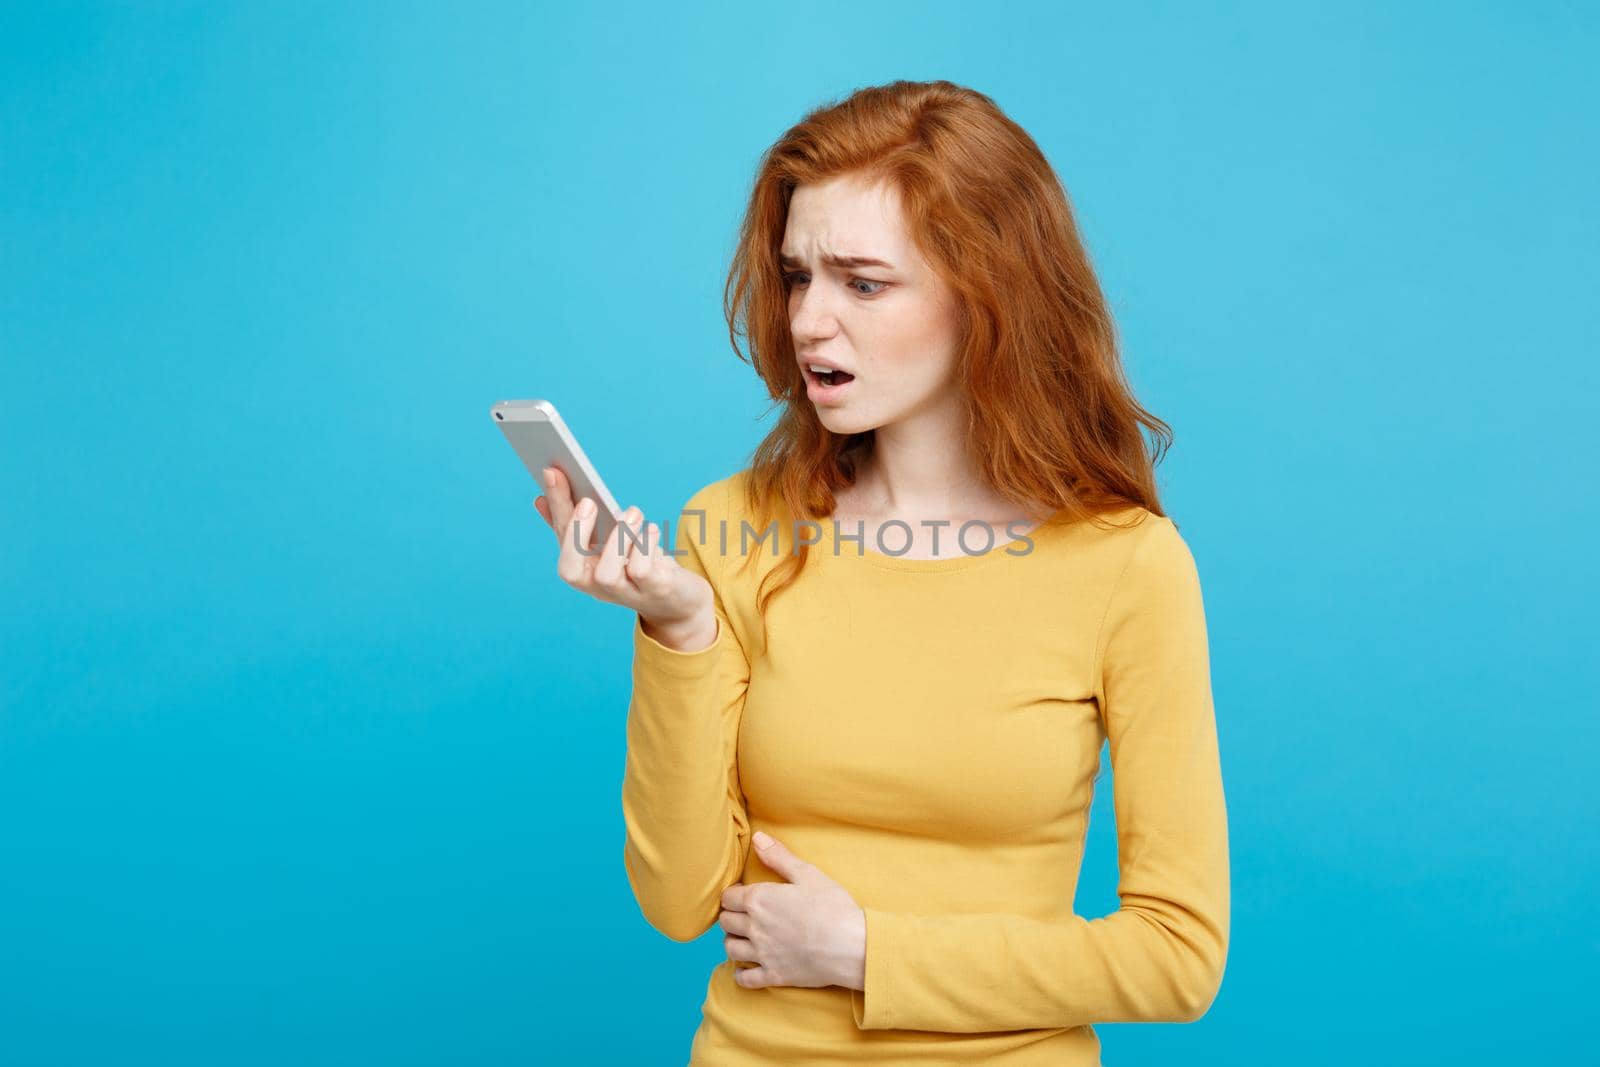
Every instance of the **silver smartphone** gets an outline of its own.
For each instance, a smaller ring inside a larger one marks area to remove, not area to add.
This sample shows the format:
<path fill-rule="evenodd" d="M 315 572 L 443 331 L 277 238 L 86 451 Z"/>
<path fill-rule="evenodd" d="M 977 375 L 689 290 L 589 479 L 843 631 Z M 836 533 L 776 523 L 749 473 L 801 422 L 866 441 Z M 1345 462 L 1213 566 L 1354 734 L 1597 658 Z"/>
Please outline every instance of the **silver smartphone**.
<path fill-rule="evenodd" d="M 549 466 L 557 467 L 565 474 L 570 485 L 574 503 L 586 496 L 594 499 L 598 504 L 591 545 L 603 545 L 620 523 L 621 509 L 552 403 L 542 399 L 499 401 L 490 408 L 491 416 L 543 492 L 542 469 Z"/>

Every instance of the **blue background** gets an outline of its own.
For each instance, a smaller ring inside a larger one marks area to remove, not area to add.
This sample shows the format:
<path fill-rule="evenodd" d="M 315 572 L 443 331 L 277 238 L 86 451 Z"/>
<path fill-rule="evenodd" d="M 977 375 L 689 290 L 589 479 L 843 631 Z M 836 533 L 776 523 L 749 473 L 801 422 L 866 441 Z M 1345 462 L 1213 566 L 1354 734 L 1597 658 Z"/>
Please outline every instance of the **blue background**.
<path fill-rule="evenodd" d="M 1234 928 L 1226 981 L 1210 1013 L 1194 1026 L 1099 1026 L 1108 1063 L 1523 1063 L 1574 1054 L 1597 979 L 1595 742 L 1594 563 L 1600 21 L 1592 4 L 1444 5 L 1082 5 L 703 6 L 7 4 L 0 20 L 0 1061 L 10 1064 L 682 1063 L 721 937 L 676 945 L 643 923 L 624 877 L 619 799 L 633 617 L 561 584 L 531 482 L 486 414 L 493 400 L 540 395 L 556 400 L 623 503 L 669 518 L 695 488 L 740 468 L 771 419 L 761 386 L 729 349 L 719 300 L 735 229 L 759 152 L 809 108 L 870 83 L 943 77 L 986 91 L 1031 133 L 1062 174 L 1120 325 L 1136 392 L 1178 435 L 1160 481 L 1203 574 L 1233 847 Z M 1110 782 L 1103 782 L 1077 908 L 1086 915 L 1117 906 Z"/>

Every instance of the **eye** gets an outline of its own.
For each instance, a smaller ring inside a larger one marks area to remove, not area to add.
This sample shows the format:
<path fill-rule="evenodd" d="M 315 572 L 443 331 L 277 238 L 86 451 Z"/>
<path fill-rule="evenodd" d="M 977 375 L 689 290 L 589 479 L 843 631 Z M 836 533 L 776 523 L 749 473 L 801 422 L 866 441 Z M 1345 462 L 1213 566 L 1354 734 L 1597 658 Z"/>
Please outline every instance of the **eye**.
<path fill-rule="evenodd" d="M 859 283 L 879 288 L 866 290 L 856 289 L 857 293 L 863 296 L 875 296 L 890 284 L 854 276 L 849 283 L 852 287 Z M 791 271 L 782 275 L 783 282 L 790 288 L 803 284 L 799 279 L 806 277 L 804 271 Z"/>

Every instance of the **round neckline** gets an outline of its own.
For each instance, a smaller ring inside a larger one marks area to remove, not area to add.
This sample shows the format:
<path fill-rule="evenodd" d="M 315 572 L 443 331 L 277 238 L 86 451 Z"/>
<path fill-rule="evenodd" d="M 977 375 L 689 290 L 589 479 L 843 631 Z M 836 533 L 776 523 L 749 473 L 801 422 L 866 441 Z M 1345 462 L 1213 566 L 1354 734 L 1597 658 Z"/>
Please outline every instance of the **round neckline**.
<path fill-rule="evenodd" d="M 836 531 L 837 523 L 832 515 L 815 520 L 823 529 L 823 539 L 816 546 L 832 558 L 853 560 L 852 566 L 863 564 L 882 570 L 933 573 L 967 570 L 1001 558 L 1024 559 L 1039 549 L 1040 535 L 1069 513 L 1064 506 L 1027 530 L 1023 536 L 997 542 L 985 552 L 972 554 L 960 550 L 958 539 L 956 555 L 927 559 L 886 555 L 868 546 L 870 534 L 863 529 L 860 544 L 852 536 L 844 546 Z M 1033 542 L 1033 549 L 1022 553 L 1008 551 L 1009 547 L 1022 542 L 1026 538 Z M 941 528 L 940 536 L 958 537 L 961 526 Z"/>

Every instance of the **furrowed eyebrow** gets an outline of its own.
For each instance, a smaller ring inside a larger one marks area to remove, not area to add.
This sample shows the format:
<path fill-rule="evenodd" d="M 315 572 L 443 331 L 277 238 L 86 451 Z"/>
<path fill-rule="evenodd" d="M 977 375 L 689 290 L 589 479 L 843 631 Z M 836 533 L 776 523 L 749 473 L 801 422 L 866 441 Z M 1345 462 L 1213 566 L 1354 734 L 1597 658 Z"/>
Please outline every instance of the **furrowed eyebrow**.
<path fill-rule="evenodd" d="M 833 254 L 826 254 L 822 257 L 823 262 L 831 266 L 846 268 L 869 267 L 880 267 L 891 270 L 895 269 L 892 264 L 875 258 L 856 256 L 844 256 Z M 804 266 L 803 261 L 787 254 L 780 254 L 779 261 L 782 266 Z"/>

